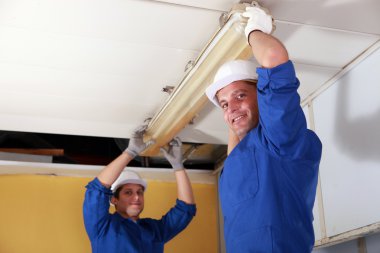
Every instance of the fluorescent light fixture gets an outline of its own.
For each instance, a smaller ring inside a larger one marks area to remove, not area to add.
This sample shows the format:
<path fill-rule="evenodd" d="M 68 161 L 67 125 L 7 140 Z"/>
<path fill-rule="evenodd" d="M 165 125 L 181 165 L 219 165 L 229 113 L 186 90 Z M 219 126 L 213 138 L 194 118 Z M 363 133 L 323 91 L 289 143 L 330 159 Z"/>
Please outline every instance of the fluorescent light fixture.
<path fill-rule="evenodd" d="M 236 4 L 228 14 L 224 16 L 225 20 L 224 25 L 220 28 L 202 51 L 194 63 L 191 69 L 187 71 L 184 77 L 180 83 L 171 94 L 167 101 L 150 122 L 144 137 L 146 141 L 153 139 L 156 142 L 141 154 L 145 156 L 153 156 L 159 152 L 159 147 L 163 146 L 167 143 L 181 131 L 197 114 L 206 104 L 208 100 L 204 93 L 209 84 L 211 83 L 216 72 L 221 65 L 228 60 L 239 59 L 248 59 L 252 54 L 251 50 L 244 34 L 244 29 L 248 20 L 240 15 L 245 11 L 245 7 L 249 4 Z"/>

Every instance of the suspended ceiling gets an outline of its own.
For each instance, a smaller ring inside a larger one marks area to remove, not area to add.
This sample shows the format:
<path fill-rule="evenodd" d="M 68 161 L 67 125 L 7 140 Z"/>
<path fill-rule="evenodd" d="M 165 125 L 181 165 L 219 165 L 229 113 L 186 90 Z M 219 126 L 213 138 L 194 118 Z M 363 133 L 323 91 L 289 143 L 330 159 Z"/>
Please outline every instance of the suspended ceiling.
<path fill-rule="evenodd" d="M 58 0 L 52 1 L 0 0 L 0 130 L 115 138 L 129 138 L 133 129 L 158 111 L 169 95 L 161 90 L 166 86 L 176 86 L 182 79 L 187 62 L 194 60 L 219 27 L 219 18 L 222 13 L 229 10 L 238 1 L 226 0 L 203 1 L 199 0 L 158 1 L 98 0 Z M 276 21 L 277 28 L 274 35 L 284 42 L 295 65 L 301 84 L 300 90 L 301 98 L 305 99 L 380 39 L 380 1 L 346 0 L 265 0 L 258 2 L 270 9 Z M 227 129 L 218 110 L 208 104 L 199 114 L 180 134 L 182 141 L 196 143 L 227 144 Z"/>

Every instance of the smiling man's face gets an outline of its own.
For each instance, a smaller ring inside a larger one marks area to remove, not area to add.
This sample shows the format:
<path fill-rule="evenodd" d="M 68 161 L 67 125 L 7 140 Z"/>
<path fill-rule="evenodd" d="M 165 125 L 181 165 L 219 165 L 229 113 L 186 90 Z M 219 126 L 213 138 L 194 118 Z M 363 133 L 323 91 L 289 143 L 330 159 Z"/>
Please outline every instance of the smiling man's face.
<path fill-rule="evenodd" d="M 118 197 L 112 196 L 111 203 L 115 205 L 115 208 L 118 213 L 125 218 L 130 218 L 134 220 L 138 220 L 140 214 L 144 208 L 144 187 L 138 184 L 126 183 L 128 184 L 123 185 L 119 193 Z"/>
<path fill-rule="evenodd" d="M 235 133 L 241 141 L 248 132 L 252 129 L 257 126 L 259 119 L 257 99 L 257 91 L 256 86 L 252 83 L 248 81 L 240 80 L 242 81 L 236 81 L 230 84 L 218 91 L 216 95 L 224 114 L 224 119 L 228 125 Z"/>

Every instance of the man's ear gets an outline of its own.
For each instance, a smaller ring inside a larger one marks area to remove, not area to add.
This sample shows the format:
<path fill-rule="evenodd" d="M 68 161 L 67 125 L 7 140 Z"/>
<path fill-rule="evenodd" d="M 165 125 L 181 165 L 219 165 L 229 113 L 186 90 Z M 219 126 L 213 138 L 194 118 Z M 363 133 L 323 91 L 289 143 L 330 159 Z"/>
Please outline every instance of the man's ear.
<path fill-rule="evenodd" d="M 110 200 L 111 204 L 113 204 L 115 206 L 116 206 L 118 199 L 116 197 L 112 196 L 111 198 L 111 202 Z"/>

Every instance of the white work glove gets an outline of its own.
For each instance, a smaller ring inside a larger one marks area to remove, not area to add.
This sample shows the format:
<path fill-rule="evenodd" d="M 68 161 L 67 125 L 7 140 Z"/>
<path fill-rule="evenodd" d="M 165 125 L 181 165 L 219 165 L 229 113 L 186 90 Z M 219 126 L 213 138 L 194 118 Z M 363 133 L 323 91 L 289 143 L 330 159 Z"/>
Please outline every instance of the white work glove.
<path fill-rule="evenodd" d="M 146 143 L 144 143 L 143 138 L 143 136 L 148 126 L 148 122 L 145 122 L 145 123 L 136 128 L 133 133 L 130 139 L 129 138 L 129 142 L 128 146 L 124 152 L 126 152 L 133 158 L 138 155 L 149 146 L 153 144 L 155 142 L 152 140 Z"/>
<path fill-rule="evenodd" d="M 163 148 L 160 148 L 161 151 L 169 162 L 174 170 L 175 171 L 182 170 L 184 169 L 183 162 L 182 151 L 181 146 L 182 148 L 182 143 L 178 137 L 176 137 L 168 143 L 169 148 L 167 150 Z"/>
<path fill-rule="evenodd" d="M 246 7 L 246 11 L 242 14 L 243 16 L 248 18 L 247 24 L 245 30 L 245 34 L 247 38 L 248 39 L 249 39 L 249 35 L 252 31 L 259 30 L 267 34 L 271 34 L 275 29 L 274 21 L 268 10 L 260 6 L 257 2 L 253 2 L 252 4 L 253 6 Z"/>

